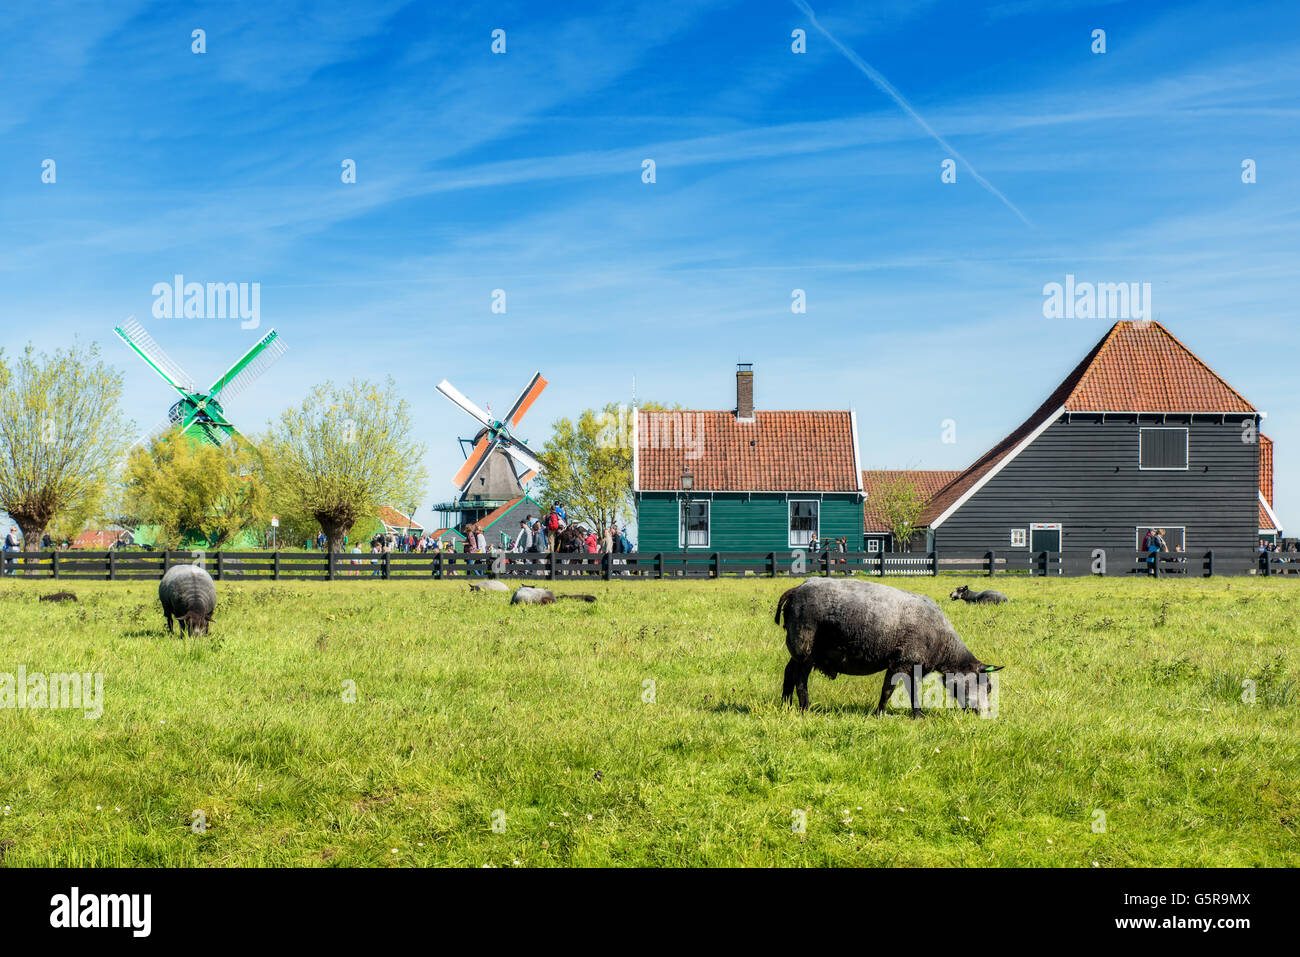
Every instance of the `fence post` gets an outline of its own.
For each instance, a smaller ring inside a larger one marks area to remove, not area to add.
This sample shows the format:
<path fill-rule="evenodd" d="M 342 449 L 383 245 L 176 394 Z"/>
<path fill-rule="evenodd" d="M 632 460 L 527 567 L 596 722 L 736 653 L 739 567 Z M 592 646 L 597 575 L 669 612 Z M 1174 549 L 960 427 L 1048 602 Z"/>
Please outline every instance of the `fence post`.
<path fill-rule="evenodd" d="M 441 580 L 442 576 L 442 553 L 441 548 L 435 553 L 432 562 L 432 573 L 435 580 Z"/>
<path fill-rule="evenodd" d="M 56 579 L 59 577 L 59 554 L 57 550 L 51 553 L 52 563 L 52 577 Z"/>
<path fill-rule="evenodd" d="M 218 550 L 217 559 L 217 579 L 220 580 L 224 578 L 224 552 Z"/>
<path fill-rule="evenodd" d="M 163 575 L 165 576 L 170 567 L 170 549 L 164 549 L 163 554 Z"/>
<path fill-rule="evenodd" d="M 381 572 L 382 580 L 389 581 L 390 573 L 390 564 L 391 552 L 384 552 Z"/>
<path fill-rule="evenodd" d="M 549 557 L 548 580 L 554 580 L 556 573 L 555 567 L 556 563 L 556 552 L 553 550 L 549 552 Z"/>
<path fill-rule="evenodd" d="M 603 577 L 605 581 L 609 581 L 611 579 L 612 571 L 612 555 L 608 552 L 602 554 L 602 565 Z"/>
<path fill-rule="evenodd" d="M 1212 549 L 1206 552 L 1206 577 L 1213 577 L 1214 571 L 1214 566 L 1213 551 Z"/>
<path fill-rule="evenodd" d="M 335 553 L 331 550 L 327 552 L 327 580 L 333 581 L 335 577 Z"/>
<path fill-rule="evenodd" d="M 929 556 L 931 561 L 932 571 L 933 576 L 937 577 L 938 569 L 938 564 L 937 551 L 932 551 Z"/>
<path fill-rule="evenodd" d="M 661 580 L 663 577 L 663 557 L 662 553 L 655 553 L 656 580 Z"/>
<path fill-rule="evenodd" d="M 987 552 L 988 570 L 988 574 L 991 578 L 995 573 L 995 553 L 991 550 Z"/>
<path fill-rule="evenodd" d="M 116 579 L 116 554 L 114 550 L 110 549 L 108 554 L 109 562 L 109 580 L 112 581 Z"/>
<path fill-rule="evenodd" d="M 717 552 L 713 552 L 711 558 L 711 565 L 712 577 L 716 579 L 720 577 L 720 568 L 719 553 Z"/>
<path fill-rule="evenodd" d="M 273 573 L 273 580 L 278 580 L 280 576 L 280 568 L 281 554 L 278 550 L 273 553 L 274 560 Z"/>

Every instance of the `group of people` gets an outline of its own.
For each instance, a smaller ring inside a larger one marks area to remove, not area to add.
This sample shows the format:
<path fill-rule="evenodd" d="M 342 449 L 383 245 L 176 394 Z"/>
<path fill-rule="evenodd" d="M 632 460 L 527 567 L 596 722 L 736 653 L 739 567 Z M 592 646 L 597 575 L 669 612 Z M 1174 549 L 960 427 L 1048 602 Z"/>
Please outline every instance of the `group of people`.
<path fill-rule="evenodd" d="M 519 521 L 517 531 L 512 541 L 507 538 L 500 546 L 488 545 L 483 530 L 477 522 L 468 523 L 462 529 L 465 539 L 464 552 L 469 553 L 492 553 L 509 551 L 515 553 L 582 552 L 590 554 L 613 553 L 628 553 L 634 551 L 634 545 L 628 537 L 626 526 L 620 527 L 614 521 L 599 533 L 580 524 L 570 526 L 563 503 L 556 501 L 545 516 L 535 517 L 530 513 Z"/>

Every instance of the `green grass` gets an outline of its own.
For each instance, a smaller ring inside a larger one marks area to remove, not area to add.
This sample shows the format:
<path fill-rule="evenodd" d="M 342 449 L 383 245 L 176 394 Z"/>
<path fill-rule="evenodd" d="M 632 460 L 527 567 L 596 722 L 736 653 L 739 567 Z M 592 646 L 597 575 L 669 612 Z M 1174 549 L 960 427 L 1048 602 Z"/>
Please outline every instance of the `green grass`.
<path fill-rule="evenodd" d="M 206 639 L 168 637 L 152 584 L 0 582 L 0 672 L 103 672 L 104 715 L 89 721 L 78 711 L 0 709 L 0 855 L 6 865 L 498 865 L 998 865 L 1003 866 L 1300 865 L 1300 745 L 1296 640 L 1300 593 L 1295 582 L 1220 578 L 1203 581 L 998 580 L 1014 602 L 1001 608 L 948 602 L 952 580 L 891 579 L 889 583 L 935 596 L 977 656 L 1004 665 L 996 719 L 943 708 L 916 722 L 900 711 L 873 718 L 881 677 L 810 680 L 813 709 L 805 716 L 778 706 L 785 638 L 771 618 L 783 581 L 559 583 L 557 589 L 595 592 L 599 603 L 510 608 L 505 595 L 473 596 L 459 583 L 221 584 L 217 621 Z M 36 598 L 70 586 L 81 602 L 53 607 Z M 1246 678 L 1257 683 L 1253 705 L 1240 699 Z M 195 809 L 206 815 L 206 832 L 190 829 Z M 803 835 L 792 828 L 796 810 L 807 813 Z M 654 681 L 655 702 L 642 702 L 646 681 Z M 504 811 L 504 833 L 492 830 L 496 810 Z M 343 700 L 348 681 L 356 683 L 356 703 Z"/>

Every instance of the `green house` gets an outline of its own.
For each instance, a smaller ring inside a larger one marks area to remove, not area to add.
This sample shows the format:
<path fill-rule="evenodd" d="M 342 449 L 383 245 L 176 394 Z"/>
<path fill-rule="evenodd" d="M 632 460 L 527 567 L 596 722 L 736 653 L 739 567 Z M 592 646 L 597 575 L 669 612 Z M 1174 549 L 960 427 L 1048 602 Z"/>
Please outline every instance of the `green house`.
<path fill-rule="evenodd" d="M 714 552 L 788 552 L 843 538 L 849 551 L 861 549 L 863 496 L 855 412 L 851 411 L 754 411 L 752 366 L 742 363 L 737 370 L 737 406 L 731 411 L 638 411 L 633 418 L 633 482 L 638 524 L 637 550 L 642 553 L 700 550 Z"/>

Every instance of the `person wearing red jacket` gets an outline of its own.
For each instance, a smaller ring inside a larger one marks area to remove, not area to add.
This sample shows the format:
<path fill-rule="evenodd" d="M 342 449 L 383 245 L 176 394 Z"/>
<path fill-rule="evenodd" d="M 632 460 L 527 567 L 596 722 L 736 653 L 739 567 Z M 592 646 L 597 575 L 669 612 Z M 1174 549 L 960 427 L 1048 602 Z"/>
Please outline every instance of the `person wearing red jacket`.
<path fill-rule="evenodd" d="M 594 531 L 588 531 L 587 535 L 584 541 L 589 554 L 596 554 L 598 551 L 598 547 L 599 543 Z"/>

